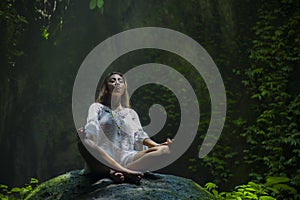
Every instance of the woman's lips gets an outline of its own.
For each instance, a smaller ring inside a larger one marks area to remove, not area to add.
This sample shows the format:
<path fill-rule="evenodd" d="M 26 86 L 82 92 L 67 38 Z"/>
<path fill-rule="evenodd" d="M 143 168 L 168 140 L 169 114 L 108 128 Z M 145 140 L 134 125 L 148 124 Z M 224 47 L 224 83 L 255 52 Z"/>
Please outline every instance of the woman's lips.
<path fill-rule="evenodd" d="M 119 87 L 116 87 L 115 86 L 114 91 L 119 91 L 123 88 Z"/>

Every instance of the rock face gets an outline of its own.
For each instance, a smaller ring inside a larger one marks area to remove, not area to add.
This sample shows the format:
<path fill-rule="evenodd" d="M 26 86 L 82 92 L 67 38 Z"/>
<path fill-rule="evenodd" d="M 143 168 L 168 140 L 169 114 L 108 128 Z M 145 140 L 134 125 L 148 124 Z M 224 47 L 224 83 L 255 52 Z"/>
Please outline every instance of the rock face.
<path fill-rule="evenodd" d="M 154 174 L 151 179 L 146 177 L 142 179 L 141 184 L 137 185 L 125 183 L 119 184 L 115 184 L 109 179 L 101 179 L 95 182 L 91 177 L 80 175 L 79 170 L 76 171 L 72 171 L 49 180 L 38 186 L 25 200 L 34 200 L 38 199 L 49 200 L 55 199 L 66 200 L 80 199 L 81 200 L 101 200 L 122 199 L 126 200 L 135 199 L 159 199 L 163 200 L 170 199 L 189 199 L 202 200 L 215 199 L 196 183 L 191 180 L 171 175 Z"/>

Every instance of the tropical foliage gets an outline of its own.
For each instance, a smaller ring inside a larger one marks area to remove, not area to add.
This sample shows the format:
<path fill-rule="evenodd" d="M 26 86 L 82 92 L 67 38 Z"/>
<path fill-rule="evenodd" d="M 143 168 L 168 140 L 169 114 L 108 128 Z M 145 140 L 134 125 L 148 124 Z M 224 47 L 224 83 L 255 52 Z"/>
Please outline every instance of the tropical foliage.
<path fill-rule="evenodd" d="M 270 200 L 283 199 L 287 199 L 287 196 L 295 195 L 297 194 L 297 190 L 289 185 L 291 180 L 285 177 L 269 177 L 264 184 L 252 182 L 248 182 L 247 184 L 243 185 L 239 185 L 235 187 L 234 191 L 230 192 L 219 192 L 216 184 L 210 182 L 205 184 L 205 189 L 214 195 L 218 199 L 222 200 L 229 199 L 241 200 L 245 199 L 262 200 Z"/>
<path fill-rule="evenodd" d="M 170 65 L 190 80 L 200 103 L 201 119 L 197 136 L 200 142 L 195 142 L 177 164 L 189 168 L 183 172 L 190 175 L 202 184 L 211 181 L 205 185 L 206 189 L 221 199 L 299 199 L 296 189 L 300 186 L 299 164 L 300 152 L 300 93 L 299 89 L 300 37 L 300 2 L 296 0 L 246 1 L 216 1 L 194 0 L 189 2 L 168 0 L 160 2 L 153 0 L 146 2 L 129 0 L 120 2 L 116 1 L 92 0 L 79 2 L 66 0 L 27 1 L 3 0 L 0 4 L 1 44 L 1 68 L 0 79 L 1 87 L 0 105 L 1 116 L 0 137 L 1 155 L 7 162 L 1 169 L 14 175 L 14 181 L 19 181 L 27 176 L 41 175 L 64 168 L 81 167 L 81 161 L 76 149 L 70 103 L 73 80 L 84 56 L 96 45 L 111 35 L 126 29 L 147 26 L 158 26 L 178 30 L 194 38 L 208 51 L 219 68 L 225 83 L 228 109 L 225 126 L 220 140 L 211 153 L 200 161 L 195 155 L 207 129 L 210 118 L 210 110 L 209 95 L 202 79 L 196 76 L 197 72 L 186 61 L 167 52 L 148 50 L 130 53 L 112 64 L 114 66 L 123 66 L 123 72 L 134 66 L 148 62 L 155 62 Z M 146 113 L 153 102 L 163 104 L 168 114 L 167 124 L 162 131 L 166 134 L 156 139 L 160 140 L 166 136 L 173 137 L 180 122 L 180 110 L 175 96 L 168 89 L 155 85 L 148 85 L 133 94 L 132 103 L 140 114 Z M 33 178 L 31 183 L 23 188 L 10 188 L 1 184 L 1 198 L 24 198 L 37 181 Z M 143 123 L 149 122 L 149 118 L 145 115 L 141 117 Z M 30 154 L 22 148 L 30 148 Z M 218 192 L 225 190 L 229 191 L 234 188 L 233 192 Z M 51 162 L 45 160 L 45 154 Z M 33 138 L 34 143 L 27 138 Z M 179 172 L 175 166 L 174 172 Z"/>
<path fill-rule="evenodd" d="M 242 157 L 243 161 L 248 167 L 249 171 L 249 175 L 253 180 L 260 181 L 269 176 L 276 176 L 289 177 L 291 185 L 297 188 L 300 184 L 299 170 L 300 146 L 300 131 L 299 127 L 300 111 L 300 97 L 299 90 L 290 90 L 294 85 L 295 78 L 294 74 L 299 64 L 300 55 L 299 18 L 300 20 L 299 3 L 296 1 L 285 1 L 280 1 L 262 2 L 258 11 L 258 18 L 256 24 L 253 28 L 254 36 L 253 44 L 249 51 L 250 66 L 244 70 L 234 69 L 237 75 L 242 77 L 242 81 L 246 88 L 247 92 L 251 99 L 251 118 L 246 119 L 242 118 L 235 120 L 235 124 L 244 129 L 237 136 L 245 139 Z M 240 153 L 232 151 L 232 145 L 223 146 L 211 156 L 204 160 L 214 169 L 214 173 L 223 174 L 227 171 L 227 173 L 232 174 L 224 156 L 225 151 L 225 158 L 230 158 Z M 300 198 L 297 195 L 293 198 Z M 219 181 L 227 180 L 223 178 Z"/>
<path fill-rule="evenodd" d="M 31 178 L 30 183 L 25 185 L 24 187 L 16 187 L 10 188 L 6 185 L 0 184 L 0 199 L 3 200 L 10 200 L 25 199 L 36 186 L 37 188 L 38 183 L 38 180 L 34 178 Z"/>

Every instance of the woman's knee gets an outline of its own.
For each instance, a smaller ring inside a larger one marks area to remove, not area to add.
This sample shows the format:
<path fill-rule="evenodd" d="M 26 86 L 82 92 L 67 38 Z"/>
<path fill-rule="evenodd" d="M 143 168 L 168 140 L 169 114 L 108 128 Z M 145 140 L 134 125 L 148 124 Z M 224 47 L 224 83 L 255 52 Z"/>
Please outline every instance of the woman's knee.
<path fill-rule="evenodd" d="M 89 167 L 91 172 L 93 173 L 100 174 L 108 173 L 109 172 L 109 168 L 97 160 L 85 147 L 80 141 L 78 144 L 78 148 L 81 155 L 85 161 L 86 163 Z"/>
<path fill-rule="evenodd" d="M 159 147 L 159 152 L 160 150 L 161 154 L 170 154 L 171 153 L 170 150 L 169 146 L 165 145 L 163 145 Z"/>

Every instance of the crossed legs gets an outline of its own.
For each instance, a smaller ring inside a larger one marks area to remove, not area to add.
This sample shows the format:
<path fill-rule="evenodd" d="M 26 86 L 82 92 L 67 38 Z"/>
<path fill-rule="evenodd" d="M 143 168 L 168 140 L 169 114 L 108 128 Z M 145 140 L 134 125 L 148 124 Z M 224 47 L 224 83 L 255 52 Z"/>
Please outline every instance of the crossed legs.
<path fill-rule="evenodd" d="M 92 172 L 100 175 L 101 174 L 105 175 L 110 170 L 109 166 L 114 170 L 127 173 L 130 174 L 141 175 L 141 173 L 140 172 L 128 169 L 122 166 L 108 155 L 104 150 L 95 144 L 92 140 L 86 139 L 83 142 L 85 143 L 85 147 L 82 142 L 78 142 L 78 147 L 81 154 L 85 160 L 91 171 Z M 96 155 L 96 159 L 94 156 L 92 155 Z M 87 146 L 88 150 L 86 148 Z"/>
<path fill-rule="evenodd" d="M 124 167 L 122 166 L 113 159 L 102 149 L 98 146 L 91 140 L 85 139 L 83 142 L 85 142 L 85 146 L 80 140 L 78 143 L 78 147 L 79 151 L 86 162 L 87 166 L 90 170 L 90 172 L 98 178 L 103 178 L 109 176 L 117 182 L 114 178 L 118 178 L 121 182 L 125 179 L 131 179 L 131 182 L 135 183 L 139 182 L 140 178 L 142 177 L 142 173 L 139 171 L 148 171 L 147 167 L 151 165 L 154 162 L 158 162 L 166 155 L 170 153 L 169 146 L 165 145 L 156 147 L 152 147 L 146 150 L 138 152 L 135 156 L 133 162 L 128 165 Z M 92 153 L 92 154 L 86 149 L 88 148 Z M 97 158 L 96 158 L 92 155 L 97 155 Z M 110 168 L 106 166 L 112 167 Z"/>
<path fill-rule="evenodd" d="M 152 162 L 158 162 L 170 153 L 170 150 L 168 145 L 161 145 L 163 146 L 153 147 L 149 148 L 149 149 L 138 152 L 135 156 L 134 161 L 126 166 L 127 169 L 138 171 L 147 171 L 147 167 L 152 166 L 150 165 L 154 163 Z"/>

